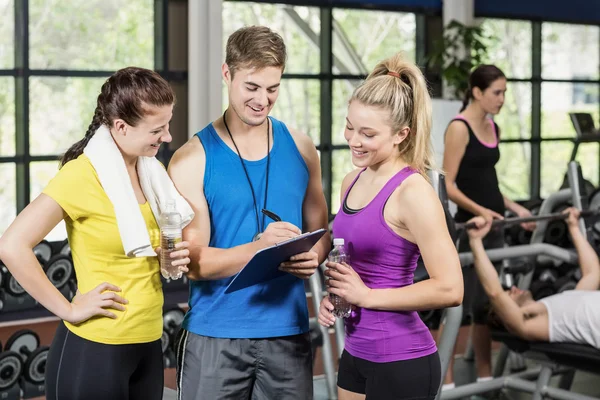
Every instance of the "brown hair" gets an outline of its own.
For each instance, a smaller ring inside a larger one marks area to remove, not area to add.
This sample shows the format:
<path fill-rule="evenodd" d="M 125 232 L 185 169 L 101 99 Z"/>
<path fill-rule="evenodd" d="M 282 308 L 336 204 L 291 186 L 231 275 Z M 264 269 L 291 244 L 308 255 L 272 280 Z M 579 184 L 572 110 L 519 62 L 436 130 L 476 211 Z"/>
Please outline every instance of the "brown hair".
<path fill-rule="evenodd" d="M 69 148 L 62 157 L 60 163 L 61 167 L 69 161 L 75 159 L 82 154 L 85 147 L 98 128 L 103 124 L 110 126 L 115 119 L 121 119 L 131 126 L 136 126 L 149 112 L 147 105 L 160 107 L 175 104 L 175 95 L 168 82 L 157 73 L 147 69 L 135 67 L 127 67 L 116 72 L 105 81 L 97 100 L 97 105 L 91 122 L 84 137 Z"/>
<path fill-rule="evenodd" d="M 226 57 L 225 61 L 231 72 L 232 77 L 238 69 L 251 67 L 259 69 L 267 67 L 277 67 L 284 70 L 287 56 L 285 44 L 281 36 L 267 27 L 261 26 L 247 26 L 239 29 L 229 36 L 226 47 Z"/>
<path fill-rule="evenodd" d="M 390 123 L 394 134 L 406 127 L 411 128 L 408 137 L 398 145 L 400 154 L 409 165 L 416 169 L 427 179 L 426 171 L 434 168 L 434 157 L 431 139 L 432 110 L 431 101 L 426 81 L 419 68 L 414 64 L 403 59 L 399 53 L 377 64 L 363 83 L 356 88 L 350 101 L 356 100 L 363 104 L 382 108 L 390 111 Z"/>
<path fill-rule="evenodd" d="M 469 77 L 469 86 L 465 93 L 463 100 L 463 104 L 460 112 L 464 111 L 473 97 L 472 92 L 475 87 L 479 88 L 483 92 L 495 81 L 501 78 L 505 78 L 505 74 L 497 67 L 493 65 L 488 65 L 484 64 L 479 66 L 474 70 L 472 72 Z"/>

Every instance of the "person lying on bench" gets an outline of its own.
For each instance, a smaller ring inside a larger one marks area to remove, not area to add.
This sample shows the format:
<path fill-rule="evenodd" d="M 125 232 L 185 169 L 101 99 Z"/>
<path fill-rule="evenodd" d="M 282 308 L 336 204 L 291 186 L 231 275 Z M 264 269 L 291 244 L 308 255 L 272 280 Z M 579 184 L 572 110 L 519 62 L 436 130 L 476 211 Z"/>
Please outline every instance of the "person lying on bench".
<path fill-rule="evenodd" d="M 485 291 L 489 297 L 492 310 L 510 333 L 529 341 L 563 342 L 587 344 L 600 349 L 600 293 L 600 264 L 597 254 L 581 233 L 578 226 L 579 211 L 573 207 L 564 211 L 569 213 L 567 221 L 568 228 L 577 252 L 582 275 L 574 290 L 570 290 L 546 297 L 537 301 L 533 300 L 530 292 L 513 287 L 505 291 L 500 284 L 496 270 L 488 257 L 481 241 L 490 230 L 491 224 L 480 217 L 473 218 L 468 222 L 474 222 L 478 228 L 468 229 L 470 244 L 473 253 L 475 270 Z"/>

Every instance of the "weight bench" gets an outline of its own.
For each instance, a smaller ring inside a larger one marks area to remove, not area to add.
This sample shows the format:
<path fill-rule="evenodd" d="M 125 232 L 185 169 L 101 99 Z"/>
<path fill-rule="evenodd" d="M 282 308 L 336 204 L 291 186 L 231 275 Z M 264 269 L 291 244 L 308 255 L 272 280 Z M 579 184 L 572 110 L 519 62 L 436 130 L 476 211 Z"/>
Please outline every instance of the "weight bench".
<path fill-rule="evenodd" d="M 556 364 L 596 374 L 600 374 L 600 350 L 588 345 L 571 343 L 529 342 L 503 330 L 492 330 L 492 338 L 505 344 L 511 350 L 522 355 L 527 358 L 544 363 Z"/>
<path fill-rule="evenodd" d="M 600 350 L 588 345 L 568 343 L 531 342 L 520 338 L 504 330 L 492 330 L 492 339 L 501 342 L 512 351 L 521 355 L 525 358 L 538 362 L 542 366 L 521 372 L 499 377 L 487 382 L 481 382 L 460 386 L 455 389 L 442 392 L 441 399 L 447 400 L 456 399 L 506 388 L 533 394 L 531 400 L 541 400 L 547 398 L 562 400 L 598 400 L 598 398 L 571 392 L 570 388 L 574 370 L 580 370 L 600 375 Z M 554 374 L 562 374 L 565 379 L 561 380 L 558 388 L 548 386 L 550 379 Z"/>

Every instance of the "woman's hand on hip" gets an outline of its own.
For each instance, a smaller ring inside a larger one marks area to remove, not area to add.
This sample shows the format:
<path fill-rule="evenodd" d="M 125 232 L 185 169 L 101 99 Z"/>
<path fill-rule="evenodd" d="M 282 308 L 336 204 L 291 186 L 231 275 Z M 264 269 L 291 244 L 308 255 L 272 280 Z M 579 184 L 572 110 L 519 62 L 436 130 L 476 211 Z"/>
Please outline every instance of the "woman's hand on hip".
<path fill-rule="evenodd" d="M 101 316 L 115 319 L 116 315 L 110 309 L 125 311 L 124 304 L 128 304 L 128 301 L 116 293 L 122 290 L 114 285 L 105 282 L 90 291 L 82 294 L 78 289 L 76 296 L 72 299 L 70 312 L 64 320 L 73 324 L 78 324 L 87 320 L 95 316 Z"/>

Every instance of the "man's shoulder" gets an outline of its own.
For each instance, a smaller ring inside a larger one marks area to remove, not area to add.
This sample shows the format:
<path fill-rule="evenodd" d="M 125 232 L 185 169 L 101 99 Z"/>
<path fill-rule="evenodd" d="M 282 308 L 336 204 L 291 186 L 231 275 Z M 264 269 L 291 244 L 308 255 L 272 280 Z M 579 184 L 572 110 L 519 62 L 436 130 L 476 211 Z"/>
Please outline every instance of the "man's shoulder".
<path fill-rule="evenodd" d="M 316 148 L 313 141 L 311 137 L 305 133 L 297 129 L 287 126 L 283 124 L 286 128 L 294 142 L 297 148 L 305 160 L 308 158 L 311 158 L 315 155 L 317 155 Z"/>
<path fill-rule="evenodd" d="M 179 164 L 188 164 L 192 163 L 203 162 L 205 155 L 204 148 L 198 137 L 194 135 L 183 145 L 176 150 L 173 155 L 169 164 L 169 167 Z"/>

